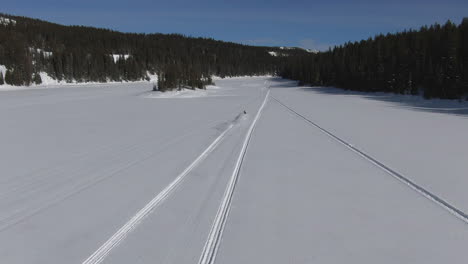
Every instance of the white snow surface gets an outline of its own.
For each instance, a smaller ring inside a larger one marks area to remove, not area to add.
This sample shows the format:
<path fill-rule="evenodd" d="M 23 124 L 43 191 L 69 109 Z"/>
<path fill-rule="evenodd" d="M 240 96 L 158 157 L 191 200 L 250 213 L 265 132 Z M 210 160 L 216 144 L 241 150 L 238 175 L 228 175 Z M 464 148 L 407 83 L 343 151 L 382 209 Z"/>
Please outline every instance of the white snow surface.
<path fill-rule="evenodd" d="M 205 245 L 209 244 L 217 263 L 465 263 L 467 258 L 468 226 L 440 206 L 396 179 L 382 169 L 338 142 L 304 119 L 309 119 L 464 212 L 468 212 L 468 163 L 468 150 L 464 143 L 468 133 L 467 104 L 446 100 L 425 101 L 418 97 L 346 92 L 334 88 L 296 87 L 295 82 L 270 77 L 215 78 L 216 85 L 201 91 L 192 91 L 196 96 L 180 93 L 165 97 L 151 91 L 153 85 L 147 82 L 78 85 L 72 90 L 61 84 L 29 89 L 0 92 L 0 263 L 81 263 L 88 259 L 90 263 L 198 263 Z M 269 89 L 269 96 L 260 115 L 256 115 Z M 217 230 L 215 242 L 210 233 L 213 227 Z M 282 104 L 299 113 L 303 118 L 287 109 Z M 216 217 L 222 208 L 222 217 Z"/>
<path fill-rule="evenodd" d="M 272 51 L 267 52 L 272 56 L 277 57 L 279 56 L 286 57 L 290 55 L 286 53 L 284 53 Z"/>
<path fill-rule="evenodd" d="M 164 92 L 157 91 L 153 91 L 143 95 L 142 96 L 146 98 L 161 99 L 167 99 L 171 98 L 176 99 L 192 98 L 207 97 L 228 96 L 232 96 L 233 94 L 226 93 L 226 88 L 220 91 L 220 87 L 214 85 L 210 85 L 203 89 L 196 89 L 192 90 L 192 89 L 183 88 L 179 90 L 168 91 Z"/>
<path fill-rule="evenodd" d="M 6 66 L 4 65 L 0 65 L 0 74 L 4 75 L 2 76 L 4 77 L 7 70 Z"/>
<path fill-rule="evenodd" d="M 5 25 L 10 25 L 8 24 L 16 25 L 17 22 L 15 22 L 17 21 L 9 18 L 4 17 L 0 17 L 0 24 Z"/>
<path fill-rule="evenodd" d="M 44 50 L 45 49 L 37 48 L 29 47 L 30 51 L 38 54 L 42 53 L 46 59 L 47 58 L 48 58 L 52 56 L 53 54 L 53 52 Z"/>
<path fill-rule="evenodd" d="M 111 55 L 113 58 L 115 64 L 118 60 L 127 60 L 130 56 L 130 54 L 111 54 Z"/>
<path fill-rule="evenodd" d="M 144 80 L 132 82 L 124 81 L 119 82 L 113 81 L 109 81 L 105 83 L 93 82 L 77 82 L 75 79 L 70 82 L 63 80 L 60 81 L 52 77 L 45 72 L 39 72 L 42 82 L 41 84 L 35 84 L 33 83 L 29 86 L 16 86 L 5 84 L 0 86 L 0 92 L 5 91 L 25 90 L 36 89 L 64 88 L 67 87 L 94 86 L 98 87 L 102 86 L 106 86 L 110 84 L 133 83 L 141 83 L 139 82 L 147 83 L 149 82 L 154 84 L 157 83 L 157 74 L 153 74 L 149 72 L 146 73 L 146 75 L 149 80 Z M 4 65 L 0 65 L 0 72 L 6 72 L 6 68 Z"/>
<path fill-rule="evenodd" d="M 278 55 L 278 53 L 273 51 L 269 51 L 268 53 L 272 56 L 277 57 Z"/>
<path fill-rule="evenodd" d="M 67 83 L 63 81 L 61 82 L 55 79 L 50 76 L 45 72 L 40 72 L 39 74 L 41 78 L 42 82 L 40 85 L 46 87 L 48 87 L 52 85 L 57 85 L 63 83 L 61 84 L 65 84 Z"/>
<path fill-rule="evenodd" d="M 310 53 L 318 54 L 317 53 L 319 52 L 317 50 L 313 49 L 303 49 L 306 51 Z"/>

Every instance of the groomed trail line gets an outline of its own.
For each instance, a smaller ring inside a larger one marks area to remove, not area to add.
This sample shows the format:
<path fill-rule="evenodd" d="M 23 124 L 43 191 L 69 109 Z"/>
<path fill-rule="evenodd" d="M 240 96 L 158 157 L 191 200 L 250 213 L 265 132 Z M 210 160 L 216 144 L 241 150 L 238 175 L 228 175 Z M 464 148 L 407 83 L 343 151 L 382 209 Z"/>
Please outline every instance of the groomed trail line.
<path fill-rule="evenodd" d="M 221 203 L 213 223 L 208 237 L 199 260 L 199 264 L 213 264 L 215 260 L 226 222 L 231 207 L 231 203 L 235 188 L 240 174 L 240 170 L 254 129 L 268 100 L 270 92 L 269 88 L 262 103 L 257 113 L 248 130 L 245 138 L 233 172 L 226 189 Z"/>
<path fill-rule="evenodd" d="M 189 173 L 193 169 L 205 159 L 217 146 L 225 137 L 228 132 L 234 127 L 235 122 L 233 122 L 198 156 L 198 157 L 166 187 L 137 213 L 123 226 L 88 258 L 81 263 L 86 264 L 97 264 L 102 262 L 112 249 L 119 245 L 121 241 L 137 227 L 142 221 L 146 217 L 168 197 L 180 184 Z"/>
<path fill-rule="evenodd" d="M 330 132 L 296 111 L 290 107 L 286 105 L 276 98 L 271 96 L 272 99 L 292 113 L 306 122 L 317 128 L 322 132 L 336 141 L 347 147 L 347 148 L 356 153 L 365 159 L 406 185 L 426 198 L 435 203 L 450 213 L 464 222 L 468 224 L 468 215 L 454 206 L 450 204 L 438 196 L 432 193 L 409 179 L 401 174 L 390 168 L 381 162 L 369 155 L 355 147 L 351 144 L 342 139 Z"/>

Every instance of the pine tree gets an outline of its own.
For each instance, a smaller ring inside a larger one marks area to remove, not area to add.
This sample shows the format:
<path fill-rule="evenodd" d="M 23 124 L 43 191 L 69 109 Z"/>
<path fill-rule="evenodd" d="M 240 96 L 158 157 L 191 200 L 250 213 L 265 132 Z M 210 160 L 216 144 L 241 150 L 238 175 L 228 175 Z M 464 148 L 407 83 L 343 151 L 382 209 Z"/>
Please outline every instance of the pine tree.
<path fill-rule="evenodd" d="M 14 85 L 12 78 L 12 74 L 10 70 L 8 68 L 5 74 L 4 80 L 6 84 Z"/>
<path fill-rule="evenodd" d="M 462 84 L 463 88 L 462 89 L 462 94 L 467 97 L 466 98 L 468 101 L 468 18 L 464 18 L 460 26 L 459 25 L 460 36 L 459 41 L 460 41 L 459 45 L 460 49 L 459 57 L 460 55 L 460 62 L 462 66 L 461 73 Z"/>
<path fill-rule="evenodd" d="M 4 85 L 5 82 L 4 81 L 3 73 L 0 71 L 0 85 Z"/>
<path fill-rule="evenodd" d="M 462 23 L 458 26 L 449 21 L 443 26 L 436 24 L 429 27 L 423 27 L 418 31 L 412 30 L 394 34 L 380 35 L 370 39 L 357 42 L 344 44 L 329 51 L 300 57 L 294 56 L 289 57 L 281 73 L 282 77 L 296 80 L 314 85 L 334 86 L 349 89 L 363 91 L 381 91 L 405 94 L 418 94 L 421 90 L 426 98 L 438 97 L 451 99 L 464 97 L 468 95 L 468 19 L 465 18 Z"/>
<path fill-rule="evenodd" d="M 203 82 L 199 77 L 214 75 L 224 76 L 243 75 L 273 74 L 280 71 L 284 58 L 277 58 L 267 54 L 272 48 L 247 46 L 201 38 L 192 38 L 174 34 L 167 35 L 161 34 L 128 34 L 102 29 L 83 27 L 68 27 L 23 17 L 14 17 L 17 22 L 15 28 L 0 27 L 0 60 L 4 65 L 8 65 L 15 70 L 15 74 L 21 77 L 18 83 L 15 76 L 13 83 L 27 84 L 34 81 L 34 72 L 45 72 L 59 80 L 96 81 L 119 80 L 140 80 L 145 78 L 147 71 L 153 72 L 157 70 L 169 73 L 168 83 L 177 88 L 182 86 L 201 87 Z M 129 54 L 130 58 L 122 56 L 115 64 L 110 54 Z M 307 52 L 293 50 L 281 52 L 303 54 Z M 171 72 L 176 74 L 173 79 Z"/>
<path fill-rule="evenodd" d="M 41 77 L 39 73 L 35 73 L 34 75 L 33 82 L 37 85 L 41 84 L 42 82 L 42 81 Z"/>

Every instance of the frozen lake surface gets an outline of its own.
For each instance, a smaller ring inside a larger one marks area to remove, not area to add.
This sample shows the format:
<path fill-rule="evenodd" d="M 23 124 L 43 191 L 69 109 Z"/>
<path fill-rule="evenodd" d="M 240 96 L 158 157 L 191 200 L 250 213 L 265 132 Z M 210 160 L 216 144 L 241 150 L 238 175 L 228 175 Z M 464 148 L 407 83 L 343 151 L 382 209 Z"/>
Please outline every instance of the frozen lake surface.
<path fill-rule="evenodd" d="M 151 92 L 151 83 L 138 83 L 72 86 L 0 92 L 0 263 L 11 263 L 327 263 L 464 263 L 468 258 L 468 218 L 468 151 L 466 137 L 468 133 L 467 104 L 444 100 L 424 101 L 416 97 L 381 94 L 353 93 L 331 88 L 297 87 L 294 82 L 271 77 L 240 77 L 215 80 L 216 85 L 202 91 L 183 91 L 164 94 Z"/>

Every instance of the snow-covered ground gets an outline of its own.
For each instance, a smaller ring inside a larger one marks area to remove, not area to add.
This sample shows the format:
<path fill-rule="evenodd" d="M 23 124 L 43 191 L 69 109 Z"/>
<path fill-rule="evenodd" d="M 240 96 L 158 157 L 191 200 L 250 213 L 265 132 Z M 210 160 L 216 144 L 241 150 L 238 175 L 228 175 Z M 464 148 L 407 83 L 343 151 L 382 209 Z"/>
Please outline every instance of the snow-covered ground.
<path fill-rule="evenodd" d="M 153 91 L 149 93 L 142 95 L 146 98 L 161 99 L 166 99 L 170 98 L 179 99 L 191 98 L 206 97 L 229 96 L 235 96 L 235 93 L 229 94 L 226 89 L 221 89 L 217 86 L 213 85 L 209 85 L 204 89 L 193 89 L 195 90 L 190 89 L 182 88 L 184 89 L 163 92 L 157 91 Z"/>
<path fill-rule="evenodd" d="M 15 91 L 20 90 L 39 89 L 62 88 L 68 87 L 85 86 L 107 86 L 110 84 L 135 83 L 140 82 L 147 83 L 149 82 L 154 84 L 157 83 L 157 74 L 152 74 L 149 72 L 145 73 L 148 80 L 143 80 L 135 82 L 133 81 L 109 81 L 105 83 L 95 82 L 78 82 L 75 80 L 68 82 L 65 80 L 58 80 L 49 75 L 45 72 L 39 72 L 41 78 L 42 84 L 37 84 L 33 83 L 29 86 L 18 86 L 10 85 L 6 84 L 0 85 L 0 92 L 5 91 Z M 7 70 L 6 66 L 0 64 L 0 72 L 4 77 Z"/>
<path fill-rule="evenodd" d="M 270 77 L 215 78 L 216 85 L 204 90 L 163 93 L 151 92 L 152 84 L 148 82 L 75 86 L 71 89 L 57 85 L 55 89 L 34 89 L 0 92 L 0 263 L 199 263 L 289 263 L 463 263 L 467 260 L 468 225 L 441 204 L 423 195 L 352 149 L 357 149 L 433 194 L 461 212 L 468 212 L 468 150 L 465 145 L 468 128 L 464 103 L 449 101 L 422 101 L 413 97 L 351 93 L 335 89 L 295 87 L 295 83 Z M 349 146 L 326 134 L 325 130 L 346 142 Z"/>

